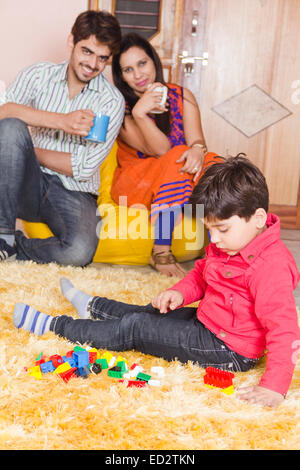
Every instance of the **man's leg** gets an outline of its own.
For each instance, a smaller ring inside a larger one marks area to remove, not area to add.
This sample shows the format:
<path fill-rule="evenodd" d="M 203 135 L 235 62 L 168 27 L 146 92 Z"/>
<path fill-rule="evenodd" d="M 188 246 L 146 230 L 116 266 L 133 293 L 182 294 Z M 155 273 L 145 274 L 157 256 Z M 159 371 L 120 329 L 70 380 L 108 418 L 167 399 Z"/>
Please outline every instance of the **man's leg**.
<path fill-rule="evenodd" d="M 92 261 L 99 240 L 97 234 L 97 225 L 100 220 L 97 210 L 96 198 L 89 194 L 77 191 L 72 191 L 65 189 L 58 177 L 53 175 L 44 175 L 48 185 L 47 191 L 41 203 L 39 217 L 41 222 L 46 223 L 52 232 L 54 236 L 44 239 L 28 239 L 20 232 L 15 233 L 18 247 L 18 254 L 17 259 L 24 260 L 31 259 L 39 263 L 45 263 L 56 262 L 62 265 L 84 266 Z M 30 221 L 26 216 L 26 208 L 22 207 L 19 217 Z"/>
<path fill-rule="evenodd" d="M 0 120 L 0 172 L 1 176 L 0 183 L 0 251 L 5 242 L 13 246 L 15 239 L 15 226 L 20 200 L 27 204 L 33 217 L 37 217 L 43 186 L 41 170 L 35 154 L 31 138 L 26 124 L 22 120 L 12 118 Z"/>

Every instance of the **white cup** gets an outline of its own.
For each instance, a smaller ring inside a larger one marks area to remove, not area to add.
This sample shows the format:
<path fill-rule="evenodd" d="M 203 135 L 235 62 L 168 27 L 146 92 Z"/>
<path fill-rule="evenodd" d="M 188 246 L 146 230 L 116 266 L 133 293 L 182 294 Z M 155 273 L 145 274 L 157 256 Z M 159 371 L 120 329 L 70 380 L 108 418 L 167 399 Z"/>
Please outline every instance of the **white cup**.
<path fill-rule="evenodd" d="M 162 97 L 160 102 L 159 105 L 160 106 L 164 106 L 166 102 L 168 89 L 166 86 L 159 86 L 155 88 L 154 91 L 159 91 L 162 93 Z M 151 111 L 153 113 L 160 114 L 164 112 L 163 110 L 159 110 L 155 109 Z"/>

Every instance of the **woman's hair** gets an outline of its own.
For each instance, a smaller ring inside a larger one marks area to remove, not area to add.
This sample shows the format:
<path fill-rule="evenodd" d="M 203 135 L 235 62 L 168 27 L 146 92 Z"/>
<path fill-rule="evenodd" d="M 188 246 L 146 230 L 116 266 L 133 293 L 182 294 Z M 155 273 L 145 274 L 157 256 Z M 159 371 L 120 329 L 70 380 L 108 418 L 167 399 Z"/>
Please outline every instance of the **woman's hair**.
<path fill-rule="evenodd" d="M 258 208 L 262 208 L 268 213 L 269 197 L 269 193 L 265 178 L 261 171 L 249 160 L 245 158 L 245 154 L 239 153 L 236 157 L 224 158 L 224 162 L 214 164 L 207 168 L 204 174 L 195 187 L 190 197 L 189 202 L 193 205 L 193 209 L 199 204 L 204 204 L 204 217 L 208 220 L 212 220 L 217 219 L 222 220 L 227 219 L 234 215 L 249 220 Z"/>
<path fill-rule="evenodd" d="M 94 34 L 97 40 L 97 41 L 108 46 L 113 54 L 118 53 L 121 39 L 121 29 L 118 20 L 111 14 L 105 11 L 100 11 L 88 10 L 81 13 L 76 19 L 71 31 L 74 39 L 74 45 L 81 40 L 87 39 Z"/>
<path fill-rule="evenodd" d="M 163 70 L 161 61 L 156 51 L 146 38 L 135 33 L 129 33 L 123 37 L 120 44 L 120 49 L 118 54 L 114 55 L 112 62 L 112 72 L 114 84 L 120 91 L 122 93 L 129 108 L 130 113 L 139 98 L 128 84 L 123 80 L 122 71 L 120 65 L 120 59 L 121 55 L 133 47 L 137 47 L 143 50 L 150 58 L 153 62 L 155 67 L 156 73 L 155 81 L 161 83 L 166 86 L 166 84 L 163 75 Z M 154 119 L 159 129 L 167 135 L 170 133 L 171 128 L 170 124 L 171 120 L 170 111 L 160 114 L 156 114 Z"/>

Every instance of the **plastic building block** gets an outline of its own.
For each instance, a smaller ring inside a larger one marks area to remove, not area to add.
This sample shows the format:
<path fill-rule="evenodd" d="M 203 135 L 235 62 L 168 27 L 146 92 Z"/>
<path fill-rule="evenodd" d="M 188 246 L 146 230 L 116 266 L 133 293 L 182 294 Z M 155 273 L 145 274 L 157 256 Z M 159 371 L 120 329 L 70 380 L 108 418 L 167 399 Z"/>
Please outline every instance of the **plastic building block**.
<path fill-rule="evenodd" d="M 115 365 L 116 359 L 110 352 L 106 351 L 100 358 L 101 359 L 103 358 L 107 360 L 108 366 L 109 367 L 113 367 L 114 363 Z"/>
<path fill-rule="evenodd" d="M 35 365 L 39 365 L 45 363 L 46 361 L 46 357 L 45 355 L 39 356 L 41 355 L 37 356 L 41 358 L 37 360 L 36 358 L 36 362 Z"/>
<path fill-rule="evenodd" d="M 88 351 L 89 355 L 89 363 L 94 363 L 96 361 L 97 357 L 97 351 Z"/>
<path fill-rule="evenodd" d="M 145 381 L 133 380 L 129 380 L 127 384 L 127 387 L 134 387 L 141 388 L 147 386 L 147 382 Z M 119 382 L 124 382 L 124 380 L 120 380 Z"/>
<path fill-rule="evenodd" d="M 71 367 L 69 363 L 67 362 L 64 363 L 59 365 L 53 372 L 53 374 L 60 374 L 67 371 L 71 369 Z"/>
<path fill-rule="evenodd" d="M 204 376 L 204 383 L 206 387 L 211 388 L 217 388 L 228 395 L 233 393 L 234 391 L 232 380 L 234 378 L 234 374 L 230 372 L 211 367 L 208 367 Z"/>
<path fill-rule="evenodd" d="M 121 367 L 116 366 L 114 367 L 109 369 L 108 372 L 108 376 L 111 377 L 118 378 L 122 378 L 124 373 L 121 369 Z"/>
<path fill-rule="evenodd" d="M 98 364 L 100 364 L 102 369 L 108 369 L 109 366 L 108 365 L 106 358 L 101 358 L 103 359 L 99 358 L 101 359 L 96 359 L 95 363 Z"/>
<path fill-rule="evenodd" d="M 80 346 L 76 345 L 74 348 L 75 353 L 77 351 L 86 351 L 86 349 Z"/>
<path fill-rule="evenodd" d="M 66 357 L 73 357 L 73 352 L 75 351 L 71 350 L 66 353 Z"/>
<path fill-rule="evenodd" d="M 65 371 L 65 372 L 60 373 L 59 375 L 63 380 L 64 382 L 68 382 L 71 378 L 76 377 L 76 368 L 70 368 L 70 369 Z"/>
<path fill-rule="evenodd" d="M 148 379 L 148 384 L 151 386 L 160 386 L 160 382 L 159 380 L 151 379 L 149 381 Z"/>
<path fill-rule="evenodd" d="M 47 361 L 47 362 L 40 364 L 40 368 L 42 372 L 43 373 L 47 373 L 52 372 L 56 369 L 55 368 L 52 362 L 53 361 Z"/>
<path fill-rule="evenodd" d="M 117 363 L 116 363 L 119 368 L 120 366 L 121 371 L 126 372 L 128 371 L 128 369 L 127 365 L 125 361 L 117 361 Z"/>
<path fill-rule="evenodd" d="M 100 357 L 100 354 L 98 350 L 95 348 L 90 348 L 88 349 L 89 353 L 94 352 L 97 354 L 96 360 L 97 359 L 101 358 Z"/>
<path fill-rule="evenodd" d="M 90 369 L 91 372 L 95 374 L 97 374 L 101 373 L 102 369 L 101 365 L 97 363 L 93 363 Z"/>
<path fill-rule="evenodd" d="M 72 368 L 77 366 L 76 365 L 74 358 L 73 360 L 73 357 L 67 356 L 62 356 L 64 361 L 64 363 L 68 362 Z"/>
<path fill-rule="evenodd" d="M 142 380 L 148 382 L 151 378 L 151 376 L 147 374 L 140 372 L 139 372 L 136 377 L 138 381 L 139 380 Z"/>
<path fill-rule="evenodd" d="M 63 360 L 61 356 L 56 354 L 57 355 L 54 355 L 50 356 L 49 360 L 52 361 L 54 367 L 56 368 L 61 364 L 63 363 Z"/>
<path fill-rule="evenodd" d="M 74 349 L 73 358 L 77 367 L 80 368 L 81 368 L 88 365 L 89 363 L 89 352 L 85 350 L 81 349 L 77 349 L 76 352 L 74 347 Z"/>
<path fill-rule="evenodd" d="M 38 379 L 42 379 L 42 375 L 40 366 L 38 365 L 37 365 L 33 367 L 28 369 L 28 375 L 32 376 Z"/>

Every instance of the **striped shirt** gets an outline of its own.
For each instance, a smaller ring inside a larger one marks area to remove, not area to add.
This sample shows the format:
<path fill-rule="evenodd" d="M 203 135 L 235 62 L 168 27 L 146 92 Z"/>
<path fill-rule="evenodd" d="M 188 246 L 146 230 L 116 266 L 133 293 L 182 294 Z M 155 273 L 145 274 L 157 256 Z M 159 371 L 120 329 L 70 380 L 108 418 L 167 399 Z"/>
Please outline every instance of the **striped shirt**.
<path fill-rule="evenodd" d="M 68 134 L 61 130 L 39 127 L 32 128 L 31 133 L 34 146 L 38 148 L 70 153 L 73 173 L 72 177 L 56 172 L 41 166 L 43 172 L 57 175 L 67 189 L 98 194 L 100 185 L 100 174 L 99 167 L 109 153 L 117 136 L 124 117 L 124 99 L 120 92 L 101 74 L 90 81 L 77 96 L 70 101 L 67 80 L 68 61 L 58 64 L 44 62 L 30 66 L 21 72 L 0 98 L 0 105 L 8 102 L 12 102 L 28 106 L 37 109 L 60 113 L 67 113 L 82 109 L 90 109 L 95 113 L 100 112 L 110 116 L 106 142 L 102 143 L 91 142 L 80 136 Z"/>

